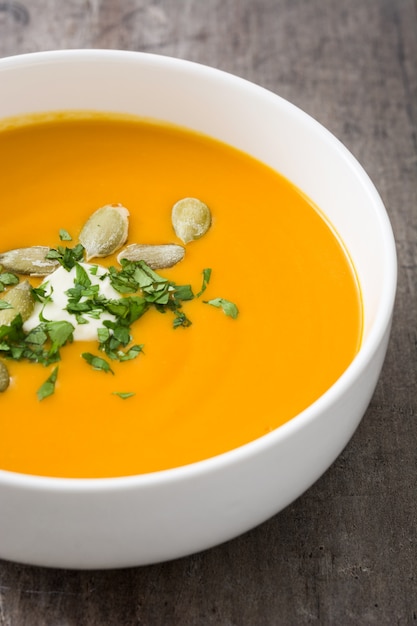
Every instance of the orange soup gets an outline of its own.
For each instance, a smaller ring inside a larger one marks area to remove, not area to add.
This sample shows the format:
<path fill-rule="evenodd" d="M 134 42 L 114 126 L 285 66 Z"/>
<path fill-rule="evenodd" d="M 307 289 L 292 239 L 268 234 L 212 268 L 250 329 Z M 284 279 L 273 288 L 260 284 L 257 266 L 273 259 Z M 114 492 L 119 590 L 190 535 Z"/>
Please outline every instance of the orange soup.
<path fill-rule="evenodd" d="M 112 372 L 95 370 L 80 354 L 99 354 L 96 342 L 75 341 L 63 347 L 54 393 L 39 401 L 37 392 L 55 366 L 2 358 L 10 373 L 10 385 L 0 396 L 0 468 L 21 473 L 61 477 L 110 477 L 151 472 L 189 464 L 227 451 L 258 438 L 285 423 L 322 395 L 343 373 L 359 349 L 362 325 L 360 290 L 349 257 L 335 231 L 304 195 L 278 173 L 235 149 L 186 130 L 122 116 L 66 113 L 38 116 L 4 126 L 0 133 L 0 168 L 2 183 L 0 253 L 28 246 L 74 246 L 83 224 L 98 207 L 121 202 L 130 212 L 127 244 L 180 243 L 171 224 L 171 206 L 182 197 L 197 197 L 210 207 L 213 224 L 204 236 L 187 244 L 184 260 L 157 273 L 178 285 L 191 284 L 195 295 L 201 288 L 204 269 L 211 268 L 211 279 L 203 295 L 182 304 L 191 326 L 174 328 L 172 314 L 151 309 L 132 326 L 133 342 L 144 346 L 142 352 L 133 360 L 111 362 Z M 219 297 L 236 304 L 240 314 L 236 319 L 205 303 Z M 116 255 L 91 261 L 108 266 L 117 264 Z M 59 240 L 60 228 L 72 235 L 71 243 Z M 33 286 L 39 286 L 40 278 L 29 277 Z"/>

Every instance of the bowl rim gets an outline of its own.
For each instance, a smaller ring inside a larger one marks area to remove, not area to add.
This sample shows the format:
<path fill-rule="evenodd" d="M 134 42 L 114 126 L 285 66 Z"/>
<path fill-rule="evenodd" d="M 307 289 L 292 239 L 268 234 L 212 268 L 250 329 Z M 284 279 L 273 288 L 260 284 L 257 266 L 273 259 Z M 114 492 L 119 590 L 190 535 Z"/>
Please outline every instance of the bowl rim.
<path fill-rule="evenodd" d="M 362 375 L 390 327 L 397 288 L 397 258 L 395 240 L 388 213 L 374 184 L 362 166 L 344 144 L 331 132 L 312 116 L 278 94 L 244 78 L 220 69 L 190 60 L 146 52 L 111 49 L 73 49 L 51 50 L 12 55 L 0 58 L 0 70 L 22 67 L 28 64 L 53 62 L 58 63 L 86 60 L 96 62 L 116 61 L 121 62 L 146 62 L 182 71 L 198 72 L 214 78 L 228 81 L 252 91 L 262 97 L 268 97 L 279 101 L 306 123 L 315 126 L 327 142 L 332 142 L 366 190 L 378 219 L 380 234 L 383 244 L 386 273 L 384 283 L 381 290 L 380 303 L 369 333 L 363 340 L 357 353 L 348 367 L 326 392 L 304 410 L 274 430 L 238 447 L 215 456 L 182 466 L 143 474 L 98 478 L 72 478 L 32 475 L 0 469 L 0 485 L 34 490 L 87 493 L 91 492 L 150 487 L 185 480 L 216 471 L 241 462 L 293 436 L 327 409 Z"/>

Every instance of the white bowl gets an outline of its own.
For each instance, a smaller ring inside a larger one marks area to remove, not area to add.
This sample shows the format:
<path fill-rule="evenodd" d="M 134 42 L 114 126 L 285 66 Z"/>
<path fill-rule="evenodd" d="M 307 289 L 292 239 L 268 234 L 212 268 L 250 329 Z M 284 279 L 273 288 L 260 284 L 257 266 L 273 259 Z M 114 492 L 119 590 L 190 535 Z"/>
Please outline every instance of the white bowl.
<path fill-rule="evenodd" d="M 363 344 L 349 368 L 323 396 L 294 419 L 269 434 L 228 453 L 192 465 L 151 474 L 111 479 L 54 479 L 0 471 L 0 557 L 30 564 L 71 568 L 110 568 L 148 564 L 180 557 L 224 542 L 263 522 L 300 496 L 333 462 L 352 436 L 374 392 L 387 348 L 396 288 L 396 253 L 391 227 L 380 197 L 362 167 L 337 139 L 309 116 L 280 97 L 254 84 L 217 70 L 186 61 L 135 52 L 82 50 L 44 52 L 0 59 L 0 117 L 59 109 L 88 109 L 126 112 L 174 123 L 204 133 L 239 148 L 278 170 L 305 192 L 328 217 L 342 237 L 352 257 L 361 284 L 365 316 Z"/>

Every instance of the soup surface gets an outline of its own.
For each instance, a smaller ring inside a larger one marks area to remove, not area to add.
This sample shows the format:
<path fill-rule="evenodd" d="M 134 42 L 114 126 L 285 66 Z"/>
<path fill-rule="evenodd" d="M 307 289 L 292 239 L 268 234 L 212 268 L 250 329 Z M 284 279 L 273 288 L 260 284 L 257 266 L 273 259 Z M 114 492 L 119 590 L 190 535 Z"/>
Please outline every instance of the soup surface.
<path fill-rule="evenodd" d="M 181 129 L 126 117 L 66 113 L 38 116 L 4 126 L 0 133 L 0 167 L 2 186 L 0 252 L 33 245 L 58 247 L 60 228 L 72 234 L 74 246 L 83 224 L 97 208 L 110 203 L 121 203 L 130 210 L 128 243 L 179 243 L 170 220 L 172 204 L 189 195 L 203 200 L 212 211 L 212 226 L 202 238 L 187 244 L 185 258 L 173 267 L 157 272 L 178 284 L 191 284 L 195 293 L 200 290 L 204 268 L 213 270 L 204 296 L 183 304 L 192 326 L 173 329 L 171 314 L 151 310 L 133 326 L 134 342 L 143 344 L 143 352 L 135 360 L 111 363 L 113 373 L 94 370 L 80 355 L 85 352 L 97 353 L 97 342 L 74 342 L 62 348 L 55 393 L 40 401 L 36 392 L 53 370 L 53 366 L 5 360 L 11 376 L 10 387 L 0 395 L 0 468 L 29 474 L 66 477 L 108 477 L 144 473 L 180 466 L 222 453 L 259 437 L 285 423 L 323 394 L 345 370 L 360 347 L 362 320 L 360 292 L 350 260 L 333 229 L 305 196 L 283 177 L 248 156 L 208 138 Z M 236 320 L 203 301 L 220 297 L 235 303 L 240 311 Z M 105 266 L 117 264 L 115 255 L 102 261 Z M 35 287 L 41 279 L 29 278 Z"/>

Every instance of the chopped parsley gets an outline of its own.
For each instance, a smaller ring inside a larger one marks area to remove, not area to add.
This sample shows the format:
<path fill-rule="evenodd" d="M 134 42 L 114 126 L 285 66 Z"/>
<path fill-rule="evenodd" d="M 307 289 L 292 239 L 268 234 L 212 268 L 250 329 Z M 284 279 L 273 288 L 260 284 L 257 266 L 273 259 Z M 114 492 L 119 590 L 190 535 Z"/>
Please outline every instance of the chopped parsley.
<path fill-rule="evenodd" d="M 53 394 L 55 390 L 55 386 L 57 378 L 58 372 L 58 365 L 53 370 L 51 374 L 38 390 L 37 395 L 39 400 L 42 400 L 49 396 Z"/>
<path fill-rule="evenodd" d="M 64 229 L 60 229 L 59 232 L 59 236 L 61 241 L 72 241 L 72 238 L 70 234 Z"/>
<path fill-rule="evenodd" d="M 119 396 L 122 399 L 127 399 L 135 395 L 135 392 L 113 392 L 113 395 Z"/>
<path fill-rule="evenodd" d="M 18 284 L 19 280 L 19 279 L 15 274 L 7 272 L 1 272 L 1 266 L 0 269 L 0 292 L 3 292 L 7 287 Z"/>
<path fill-rule="evenodd" d="M 203 294 L 207 287 L 209 283 L 211 276 L 212 271 L 211 268 L 207 268 L 203 270 L 203 280 L 201 288 L 196 297 L 200 297 Z"/>
<path fill-rule="evenodd" d="M 90 276 L 97 276 L 99 265 L 93 265 L 86 271 L 82 264 L 84 257 L 84 247 L 80 243 L 71 248 L 60 246 L 48 252 L 47 258 L 56 260 L 68 271 L 75 270 L 74 285 L 65 292 L 67 300 L 65 310 L 74 317 L 74 324 L 67 321 L 50 321 L 44 315 L 45 306 L 53 300 L 53 287 L 46 282 L 31 290 L 34 300 L 43 304 L 38 325 L 28 332 L 24 332 L 22 316 L 18 313 L 10 325 L 0 325 L 0 357 L 17 361 L 26 360 L 46 366 L 60 362 L 62 348 L 74 340 L 73 334 L 77 324 L 88 324 L 90 319 L 102 320 L 102 325 L 97 330 L 97 350 L 105 356 L 84 352 L 80 356 L 95 370 L 114 374 L 110 361 L 123 362 L 137 358 L 143 351 L 143 345 L 133 343 L 131 326 L 152 308 L 161 313 L 172 315 L 172 328 L 188 328 L 192 323 L 183 310 L 184 303 L 201 297 L 208 287 L 212 272 L 210 268 L 204 269 L 200 291 L 195 294 L 190 284 L 179 285 L 155 272 L 143 261 L 130 261 L 122 258 L 120 268 L 110 267 L 100 276 L 100 280 L 108 278 L 113 289 L 120 294 L 120 298 L 108 299 L 101 293 L 99 284 L 93 284 Z M 202 302 L 224 310 L 225 314 L 236 320 L 239 310 L 235 304 L 223 298 L 216 298 Z M 58 374 L 58 365 L 36 393 L 41 401 L 54 393 Z M 19 282 L 18 277 L 7 272 L 0 272 L 0 292 Z M 62 228 L 59 232 L 61 241 L 72 241 L 71 235 Z M 124 400 L 132 396 L 135 392 L 112 392 Z M 0 299 L 0 310 L 12 307 L 5 300 Z"/>
<path fill-rule="evenodd" d="M 111 368 L 110 364 L 104 359 L 98 356 L 86 352 L 81 355 L 86 361 L 89 364 L 96 370 L 103 371 L 107 373 L 109 372 L 113 374 L 115 373 Z"/>
<path fill-rule="evenodd" d="M 221 308 L 225 314 L 235 319 L 238 317 L 239 312 L 237 307 L 234 303 L 227 300 L 223 298 L 216 298 L 208 301 L 204 301 L 204 303 L 214 306 L 214 307 Z"/>
<path fill-rule="evenodd" d="M 73 248 L 59 246 L 55 249 L 52 249 L 47 253 L 46 258 L 51 260 L 55 260 L 59 262 L 65 269 L 69 270 L 73 268 L 76 263 L 83 261 L 84 255 L 84 248 L 82 244 L 78 244 Z"/>
<path fill-rule="evenodd" d="M 62 347 L 73 340 L 73 335 L 74 327 L 69 323 L 64 321 L 58 322 L 42 322 L 27 334 L 23 329 L 23 321 L 21 315 L 19 313 L 9 325 L 0 325 L 0 356 L 17 361 L 26 360 L 42 364 L 46 366 L 56 362 L 61 359 L 60 351 Z"/>

